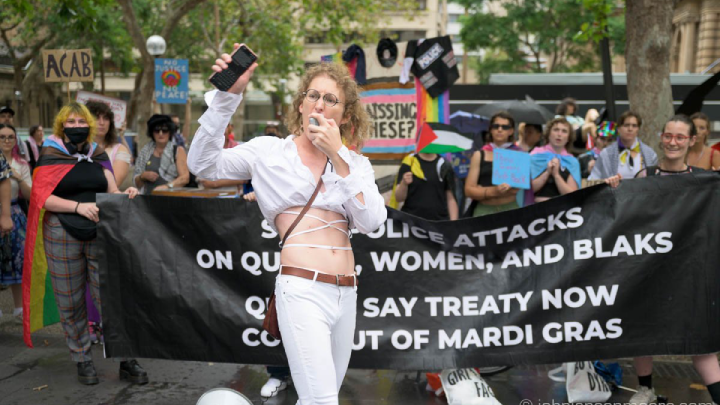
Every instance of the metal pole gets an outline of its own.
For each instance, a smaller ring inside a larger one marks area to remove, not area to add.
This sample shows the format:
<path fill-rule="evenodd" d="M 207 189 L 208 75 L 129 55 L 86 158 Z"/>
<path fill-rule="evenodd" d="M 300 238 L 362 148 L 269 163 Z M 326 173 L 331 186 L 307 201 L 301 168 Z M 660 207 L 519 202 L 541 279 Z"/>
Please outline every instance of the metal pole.
<path fill-rule="evenodd" d="M 616 117 L 615 98 L 612 74 L 612 65 L 610 51 L 609 39 L 606 37 L 600 41 L 603 73 L 603 79 L 605 94 L 607 117 L 608 120 L 615 121 Z"/>

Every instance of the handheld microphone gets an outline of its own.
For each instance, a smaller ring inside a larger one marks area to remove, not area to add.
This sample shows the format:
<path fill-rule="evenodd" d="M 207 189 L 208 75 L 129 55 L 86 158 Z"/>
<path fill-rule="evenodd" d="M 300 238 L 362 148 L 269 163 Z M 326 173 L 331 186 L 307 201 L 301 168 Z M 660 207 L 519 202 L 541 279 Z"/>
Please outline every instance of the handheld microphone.
<path fill-rule="evenodd" d="M 310 117 L 309 120 L 309 124 L 312 125 L 319 126 L 319 122 L 316 118 L 312 117 Z"/>

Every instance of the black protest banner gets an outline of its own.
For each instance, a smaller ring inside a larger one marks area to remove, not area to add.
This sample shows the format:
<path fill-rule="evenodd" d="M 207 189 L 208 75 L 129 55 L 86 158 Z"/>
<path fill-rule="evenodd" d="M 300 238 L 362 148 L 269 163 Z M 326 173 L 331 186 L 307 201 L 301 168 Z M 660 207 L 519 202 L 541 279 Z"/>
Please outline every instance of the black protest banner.
<path fill-rule="evenodd" d="M 355 235 L 352 239 L 360 282 L 357 325 L 351 368 L 434 369 L 509 364 L 550 363 L 645 355 L 710 353 L 720 350 L 720 249 L 716 246 L 720 227 L 720 174 L 706 173 L 623 181 L 616 191 L 601 185 L 518 210 L 453 222 L 428 222 L 390 209 L 388 221 L 371 235 Z M 237 200 L 141 197 L 131 201 L 122 196 L 98 195 L 101 218 L 99 230 L 101 289 L 106 352 L 111 357 L 126 356 L 278 365 L 285 361 L 281 348 L 261 328 L 263 314 L 280 264 L 276 236 L 263 220 L 256 205 Z"/>

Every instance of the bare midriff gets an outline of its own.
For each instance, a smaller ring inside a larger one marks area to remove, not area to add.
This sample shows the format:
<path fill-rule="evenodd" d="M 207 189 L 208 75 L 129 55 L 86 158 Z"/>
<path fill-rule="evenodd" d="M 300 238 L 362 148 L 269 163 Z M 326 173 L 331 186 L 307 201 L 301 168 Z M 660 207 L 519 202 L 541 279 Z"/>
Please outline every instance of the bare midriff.
<path fill-rule="evenodd" d="M 355 267 L 354 258 L 352 250 L 328 249 L 309 247 L 294 247 L 288 245 L 297 244 L 309 244 L 336 247 L 351 247 L 350 241 L 347 235 L 348 223 L 335 223 L 334 226 L 343 230 L 344 232 L 331 228 L 321 229 L 293 237 L 286 242 L 286 246 L 281 251 L 281 265 L 315 270 L 329 274 L 352 275 Z M 311 214 L 328 222 L 346 219 L 342 214 L 322 209 L 311 208 L 291 233 L 295 234 L 325 225 L 322 221 L 306 216 Z M 275 220 L 275 224 L 280 234 L 281 241 L 290 226 L 297 219 L 296 215 L 280 213 Z M 291 207 L 287 211 L 300 212 L 303 207 Z"/>
<path fill-rule="evenodd" d="M 502 205 L 510 203 L 515 200 L 516 200 L 516 193 L 511 195 L 493 198 L 488 198 L 481 201 L 479 202 L 483 205 L 493 206 Z"/>

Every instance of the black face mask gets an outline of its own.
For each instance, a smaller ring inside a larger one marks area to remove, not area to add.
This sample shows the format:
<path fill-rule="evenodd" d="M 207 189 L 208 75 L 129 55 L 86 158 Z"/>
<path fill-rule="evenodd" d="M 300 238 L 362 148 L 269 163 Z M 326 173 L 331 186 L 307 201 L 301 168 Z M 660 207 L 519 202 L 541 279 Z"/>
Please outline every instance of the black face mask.
<path fill-rule="evenodd" d="M 63 132 L 67 137 L 72 144 L 77 145 L 87 140 L 90 131 L 90 127 L 74 127 L 72 128 L 64 128 Z"/>

